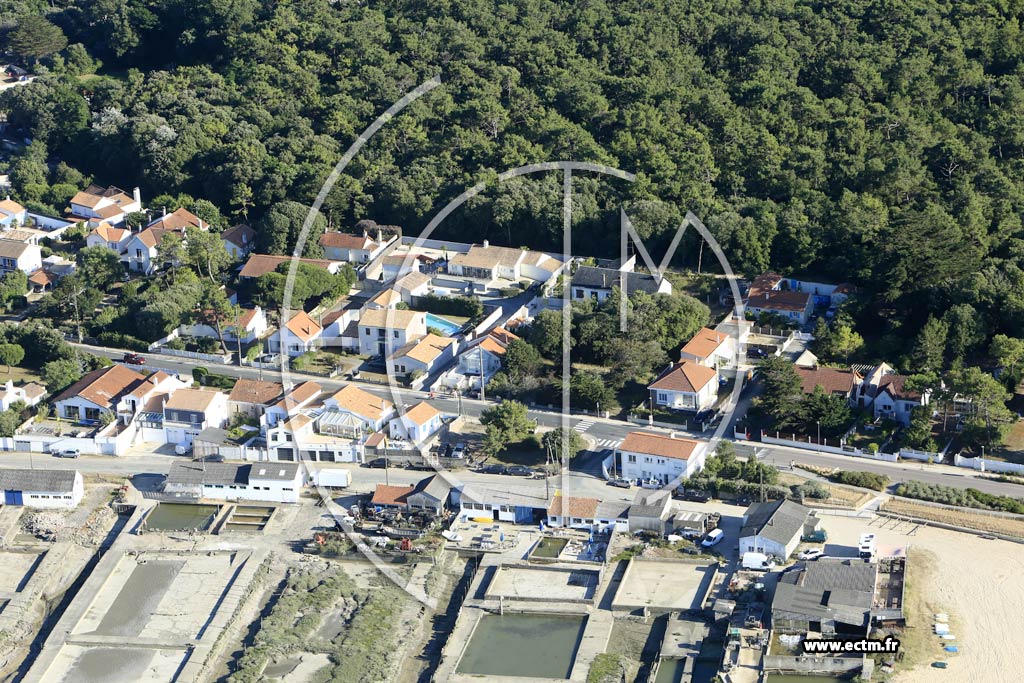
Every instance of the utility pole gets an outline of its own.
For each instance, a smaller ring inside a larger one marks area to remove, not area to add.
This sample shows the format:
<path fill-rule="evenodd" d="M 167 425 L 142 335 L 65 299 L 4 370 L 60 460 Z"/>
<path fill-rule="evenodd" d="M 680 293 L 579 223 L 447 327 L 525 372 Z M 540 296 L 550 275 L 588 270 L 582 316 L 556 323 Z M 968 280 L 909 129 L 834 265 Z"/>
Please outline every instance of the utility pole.
<path fill-rule="evenodd" d="M 389 487 L 389 458 L 388 451 L 387 438 L 385 434 L 383 441 L 384 446 L 385 470 L 385 482 Z"/>
<path fill-rule="evenodd" d="M 480 399 L 485 401 L 485 388 L 484 386 L 485 382 L 485 378 L 483 358 L 483 351 L 482 344 L 478 344 L 478 348 L 480 368 Z"/>

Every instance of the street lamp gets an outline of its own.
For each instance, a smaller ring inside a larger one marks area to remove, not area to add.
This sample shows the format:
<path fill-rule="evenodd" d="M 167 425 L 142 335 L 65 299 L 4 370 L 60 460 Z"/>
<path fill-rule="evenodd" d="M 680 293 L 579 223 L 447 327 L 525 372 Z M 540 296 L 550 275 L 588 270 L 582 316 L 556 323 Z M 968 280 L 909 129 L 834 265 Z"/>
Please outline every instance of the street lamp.
<path fill-rule="evenodd" d="M 820 446 L 821 444 L 821 440 L 820 429 L 821 423 L 820 425 L 820 420 L 817 420 L 817 441 Z"/>

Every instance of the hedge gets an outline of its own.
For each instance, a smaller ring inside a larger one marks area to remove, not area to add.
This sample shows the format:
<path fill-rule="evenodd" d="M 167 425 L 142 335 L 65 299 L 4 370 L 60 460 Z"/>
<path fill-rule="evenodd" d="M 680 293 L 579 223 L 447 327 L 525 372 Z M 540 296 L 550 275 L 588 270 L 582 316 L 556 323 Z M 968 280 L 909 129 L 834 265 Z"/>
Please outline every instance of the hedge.
<path fill-rule="evenodd" d="M 470 318 L 479 317 L 483 312 L 483 305 L 477 298 L 466 296 L 441 296 L 433 294 L 427 294 L 417 298 L 415 309 L 441 315 L 451 315 Z"/>

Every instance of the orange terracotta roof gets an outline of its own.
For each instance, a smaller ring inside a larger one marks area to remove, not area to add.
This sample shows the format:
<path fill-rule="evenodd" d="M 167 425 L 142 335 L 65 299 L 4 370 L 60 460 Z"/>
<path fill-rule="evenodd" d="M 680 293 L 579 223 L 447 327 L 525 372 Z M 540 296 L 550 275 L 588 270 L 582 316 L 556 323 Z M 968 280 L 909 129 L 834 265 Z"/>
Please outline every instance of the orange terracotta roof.
<path fill-rule="evenodd" d="M 323 331 L 319 324 L 303 311 L 299 311 L 290 319 L 286 325 L 287 329 L 296 337 L 302 341 L 307 342 L 317 337 Z"/>
<path fill-rule="evenodd" d="M 256 278 L 268 273 L 275 272 L 278 266 L 282 263 L 291 261 L 293 257 L 287 256 L 256 254 L 251 254 L 238 276 L 245 278 Z M 305 263 L 326 269 L 330 266 L 332 262 L 324 259 L 312 259 L 301 258 L 297 259 L 300 263 Z"/>
<path fill-rule="evenodd" d="M 842 369 L 823 367 L 804 368 L 796 366 L 795 370 L 802 380 L 802 393 L 811 394 L 817 386 L 822 386 L 826 393 L 848 394 L 853 388 L 856 380 L 860 380 L 860 375 L 850 369 Z"/>
<path fill-rule="evenodd" d="M 132 233 L 128 230 L 114 227 L 104 221 L 99 224 L 91 233 L 98 236 L 105 241 L 110 242 L 119 242 L 127 238 Z"/>
<path fill-rule="evenodd" d="M 220 234 L 223 241 L 227 241 L 241 248 L 245 248 L 253 243 L 255 236 L 255 231 L 249 226 L 244 224 L 240 224 L 229 228 Z"/>
<path fill-rule="evenodd" d="M 353 249 L 365 249 L 368 245 L 376 243 L 366 235 L 357 235 L 339 232 L 325 232 L 320 238 L 319 242 L 321 246 L 330 248 Z"/>
<path fill-rule="evenodd" d="M 424 425 L 441 413 L 435 407 L 424 401 L 421 401 L 411 408 L 405 411 L 403 417 L 417 425 Z"/>
<path fill-rule="evenodd" d="M 338 405 L 340 409 L 374 421 L 381 419 L 393 410 L 393 402 L 377 396 L 350 384 L 345 386 L 331 397 Z"/>
<path fill-rule="evenodd" d="M 705 359 L 711 357 L 719 347 L 723 345 L 728 339 L 729 335 L 705 327 L 698 331 L 681 349 L 681 354 L 687 354 L 698 358 Z"/>
<path fill-rule="evenodd" d="M 107 408 L 113 408 L 121 396 L 129 392 L 146 379 L 144 376 L 121 365 L 116 364 L 105 368 L 98 369 L 86 374 L 78 381 L 59 394 L 53 401 L 57 402 L 74 397 L 81 397 L 99 406 Z"/>
<path fill-rule="evenodd" d="M 691 439 L 675 438 L 663 435 L 640 431 L 635 431 L 628 434 L 619 446 L 619 450 L 662 457 L 686 460 L 693 455 L 700 442 Z"/>
<path fill-rule="evenodd" d="M 377 484 L 374 494 L 371 500 L 371 504 L 383 506 L 404 506 L 406 503 L 406 497 L 415 490 L 415 486 L 393 486 L 382 484 Z"/>
<path fill-rule="evenodd" d="M 229 401 L 262 405 L 267 405 L 276 400 L 283 395 L 283 387 L 281 383 L 243 378 L 236 382 L 229 396 Z"/>
<path fill-rule="evenodd" d="M 595 518 L 597 509 L 601 502 L 599 499 L 586 497 L 568 497 L 560 495 L 556 495 L 553 499 L 547 513 L 551 516 L 561 516 L 573 518 L 590 519 Z M 567 504 L 562 501 L 568 500 Z M 566 511 L 563 513 L 563 506 Z"/>
<path fill-rule="evenodd" d="M 205 412 L 221 392 L 213 390 L 183 388 L 175 391 L 171 396 L 165 406 L 166 409 L 173 409 L 200 412 Z"/>
<path fill-rule="evenodd" d="M 12 200 L 8 197 L 7 199 L 0 201 L 0 211 L 9 215 L 19 214 L 26 211 L 25 207 Z"/>
<path fill-rule="evenodd" d="M 157 219 L 151 222 L 148 227 L 154 228 L 159 228 L 170 231 L 184 231 L 188 226 L 200 228 L 204 224 L 200 218 L 181 206 L 173 212 Z"/>
<path fill-rule="evenodd" d="M 682 361 L 663 374 L 649 386 L 649 389 L 659 389 L 692 393 L 698 392 L 714 379 L 717 374 L 716 370 L 691 361 Z"/>
<path fill-rule="evenodd" d="M 393 358 L 410 358 L 416 361 L 427 364 L 433 361 L 457 341 L 453 338 L 443 337 L 428 333 L 426 336 L 407 344 L 395 351 Z"/>

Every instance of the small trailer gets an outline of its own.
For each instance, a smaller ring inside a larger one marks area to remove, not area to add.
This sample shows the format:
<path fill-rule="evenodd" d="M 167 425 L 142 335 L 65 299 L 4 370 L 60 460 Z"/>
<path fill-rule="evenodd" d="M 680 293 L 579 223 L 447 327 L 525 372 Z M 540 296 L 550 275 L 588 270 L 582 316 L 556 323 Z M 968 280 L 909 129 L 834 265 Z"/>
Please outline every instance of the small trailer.
<path fill-rule="evenodd" d="M 312 486 L 333 489 L 342 489 L 347 488 L 350 484 L 351 478 L 348 470 L 334 469 L 319 469 L 311 473 L 310 477 Z"/>

